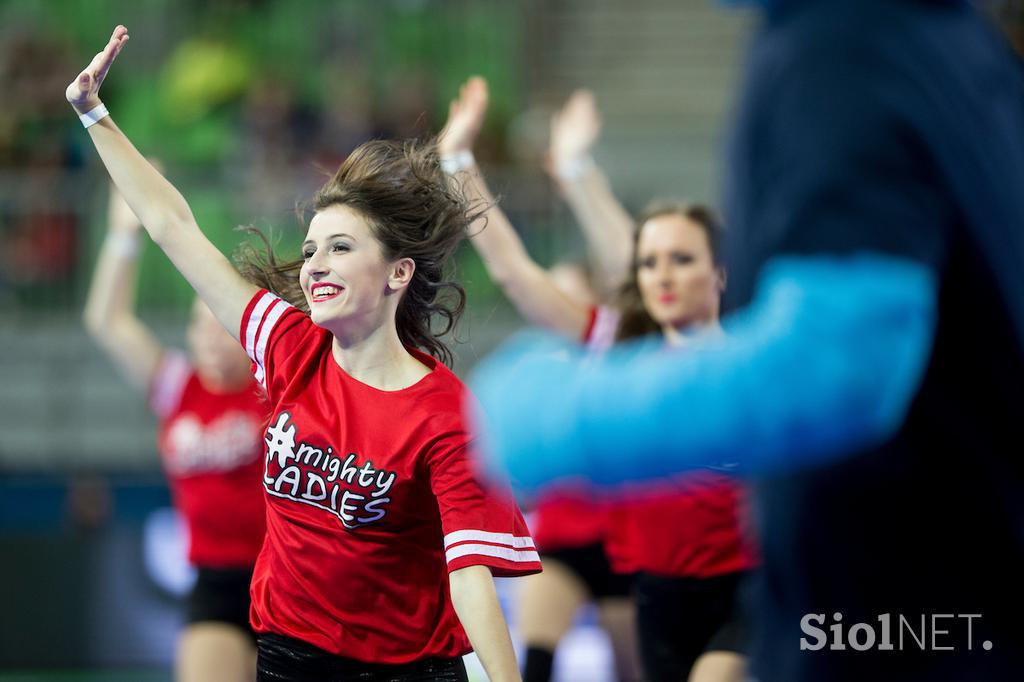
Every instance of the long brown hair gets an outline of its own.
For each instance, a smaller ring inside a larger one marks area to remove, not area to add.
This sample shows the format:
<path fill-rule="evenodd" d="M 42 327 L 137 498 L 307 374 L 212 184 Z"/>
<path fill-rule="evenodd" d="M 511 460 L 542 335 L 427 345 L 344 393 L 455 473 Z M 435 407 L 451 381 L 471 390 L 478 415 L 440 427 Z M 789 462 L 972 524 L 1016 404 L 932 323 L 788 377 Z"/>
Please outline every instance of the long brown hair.
<path fill-rule="evenodd" d="M 334 205 L 345 205 L 364 216 L 387 261 L 410 257 L 415 263 L 413 276 L 398 306 L 395 322 L 400 341 L 407 347 L 420 348 L 450 367 L 452 353 L 441 337 L 452 332 L 465 307 L 465 291 L 449 272 L 451 258 L 466 233 L 467 228 L 486 208 L 470 205 L 456 182 L 441 170 L 435 142 L 375 140 L 364 144 L 353 151 L 333 176 L 313 197 L 312 208 L 317 212 Z M 307 312 L 308 308 L 297 278 L 304 259 L 282 262 L 276 259 L 267 238 L 252 228 L 244 228 L 263 242 L 263 251 L 246 244 L 235 254 L 240 271 L 249 281 L 274 292 Z"/>
<path fill-rule="evenodd" d="M 677 215 L 687 219 L 701 228 L 707 238 L 713 261 L 716 266 L 720 266 L 720 255 L 723 227 L 716 213 L 710 208 L 701 204 L 691 204 L 679 201 L 656 201 L 648 206 L 637 220 L 633 243 L 633 260 L 626 280 L 620 290 L 617 300 L 617 307 L 622 315 L 616 334 L 616 341 L 622 341 L 661 331 L 661 327 L 651 316 L 644 305 L 637 281 L 637 251 L 641 229 L 649 220 L 666 215 Z"/>

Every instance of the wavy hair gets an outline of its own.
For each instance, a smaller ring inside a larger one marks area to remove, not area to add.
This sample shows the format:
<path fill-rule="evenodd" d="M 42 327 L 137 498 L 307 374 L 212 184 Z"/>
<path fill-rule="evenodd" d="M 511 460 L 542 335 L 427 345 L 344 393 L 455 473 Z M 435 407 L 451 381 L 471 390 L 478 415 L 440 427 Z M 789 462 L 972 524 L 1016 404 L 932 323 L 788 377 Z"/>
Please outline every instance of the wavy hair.
<path fill-rule="evenodd" d="M 441 338 L 453 331 L 465 307 L 465 291 L 453 277 L 450 260 L 473 221 L 482 215 L 486 207 L 471 205 L 456 182 L 441 169 L 435 141 L 397 141 L 375 140 L 363 144 L 353 151 L 333 176 L 313 197 L 312 207 L 316 212 L 335 205 L 343 205 L 360 213 L 366 219 L 387 260 L 410 258 L 415 264 L 413 276 L 402 297 L 396 313 L 395 324 L 401 342 L 408 347 L 421 349 L 447 365 L 452 363 L 452 352 Z M 247 243 L 235 254 L 240 271 L 250 282 L 274 292 L 307 312 L 308 308 L 297 277 L 304 260 L 282 262 L 276 258 L 267 237 L 254 228 L 244 228 L 262 242 L 262 251 Z"/>

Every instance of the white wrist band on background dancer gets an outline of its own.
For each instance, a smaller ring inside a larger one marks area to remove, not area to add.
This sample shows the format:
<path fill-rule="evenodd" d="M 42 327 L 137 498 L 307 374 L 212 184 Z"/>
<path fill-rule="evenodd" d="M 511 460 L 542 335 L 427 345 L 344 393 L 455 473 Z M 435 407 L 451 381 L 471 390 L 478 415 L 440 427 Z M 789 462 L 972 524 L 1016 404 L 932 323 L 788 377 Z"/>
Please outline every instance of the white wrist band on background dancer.
<path fill-rule="evenodd" d="M 442 155 L 440 159 L 440 164 L 443 171 L 450 175 L 472 168 L 476 164 L 475 159 L 471 151 L 467 150 L 463 150 L 449 155 Z"/>
<path fill-rule="evenodd" d="M 84 114 L 80 114 L 79 117 L 84 127 L 87 129 L 98 122 L 103 118 L 109 115 L 109 111 L 103 103 L 101 103 Z"/>
<path fill-rule="evenodd" d="M 107 235 L 106 240 L 107 247 L 114 253 L 119 256 L 126 258 L 134 257 L 138 255 L 140 248 L 140 241 L 137 233 L 112 232 Z"/>
<path fill-rule="evenodd" d="M 591 156 L 588 154 L 563 161 L 557 164 L 555 171 L 558 178 L 563 181 L 575 181 L 579 180 L 594 167 L 595 163 Z"/>

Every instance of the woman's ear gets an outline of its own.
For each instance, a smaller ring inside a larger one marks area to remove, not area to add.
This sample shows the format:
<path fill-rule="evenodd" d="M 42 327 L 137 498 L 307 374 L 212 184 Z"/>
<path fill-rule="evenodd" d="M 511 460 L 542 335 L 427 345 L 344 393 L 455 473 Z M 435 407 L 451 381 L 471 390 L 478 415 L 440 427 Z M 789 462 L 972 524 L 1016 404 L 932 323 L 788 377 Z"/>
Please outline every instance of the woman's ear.
<path fill-rule="evenodd" d="M 717 285 L 719 292 L 724 292 L 726 288 L 727 284 L 727 272 L 724 267 L 720 266 L 715 268 L 718 282 Z"/>
<path fill-rule="evenodd" d="M 388 281 L 388 286 L 391 291 L 400 291 L 409 285 L 413 276 L 415 269 L 415 261 L 410 258 L 402 258 L 392 263 Z"/>

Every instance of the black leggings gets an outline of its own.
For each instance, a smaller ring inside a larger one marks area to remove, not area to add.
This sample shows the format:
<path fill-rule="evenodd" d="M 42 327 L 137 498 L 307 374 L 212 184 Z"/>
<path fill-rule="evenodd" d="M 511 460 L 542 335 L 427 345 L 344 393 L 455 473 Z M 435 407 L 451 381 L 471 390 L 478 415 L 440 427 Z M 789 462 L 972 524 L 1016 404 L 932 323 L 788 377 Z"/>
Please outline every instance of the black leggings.
<path fill-rule="evenodd" d="M 257 663 L 257 682 L 469 682 L 462 658 L 434 658 L 403 664 L 383 664 L 367 663 L 333 654 L 296 639 L 274 634 L 259 634 L 257 641 L 258 656 Z"/>
<path fill-rule="evenodd" d="M 676 682 L 687 679 L 696 660 L 704 653 L 711 651 L 726 651 L 745 655 L 747 630 L 738 600 L 739 586 L 745 574 L 736 573 L 706 578 L 671 578 L 639 573 L 634 582 L 637 611 L 637 627 L 641 657 L 646 679 L 652 682 Z"/>

